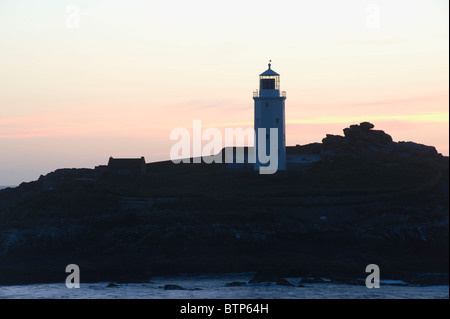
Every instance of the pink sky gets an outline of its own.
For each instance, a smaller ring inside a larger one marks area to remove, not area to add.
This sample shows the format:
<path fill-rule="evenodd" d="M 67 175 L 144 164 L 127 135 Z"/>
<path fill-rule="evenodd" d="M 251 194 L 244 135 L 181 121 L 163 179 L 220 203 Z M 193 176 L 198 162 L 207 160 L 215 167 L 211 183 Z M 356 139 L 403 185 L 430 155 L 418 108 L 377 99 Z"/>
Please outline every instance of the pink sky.
<path fill-rule="evenodd" d="M 281 86 L 286 92 L 287 145 L 319 142 L 327 134 L 341 134 L 344 127 L 368 120 L 392 136 L 395 141 L 411 141 L 435 146 L 439 152 L 449 155 L 448 1 L 404 1 L 360 0 L 324 1 L 279 1 L 276 6 L 267 1 L 231 1 L 225 6 L 206 1 L 159 3 L 137 0 L 121 1 L 67 1 L 45 0 L 37 3 L 21 0 L 5 0 L 0 6 L 0 185 L 16 185 L 62 167 L 91 167 L 106 163 L 109 157 L 146 157 L 147 162 L 168 159 L 173 142 L 169 140 L 171 130 L 178 127 L 191 128 L 193 120 L 202 120 L 203 127 L 253 127 L 253 92 L 258 86 L 258 74 L 265 70 L 269 59 L 273 60 L 273 69 L 281 74 Z M 67 5 L 73 3 L 79 11 L 79 28 L 67 27 Z M 379 26 L 370 25 L 377 18 Z"/>

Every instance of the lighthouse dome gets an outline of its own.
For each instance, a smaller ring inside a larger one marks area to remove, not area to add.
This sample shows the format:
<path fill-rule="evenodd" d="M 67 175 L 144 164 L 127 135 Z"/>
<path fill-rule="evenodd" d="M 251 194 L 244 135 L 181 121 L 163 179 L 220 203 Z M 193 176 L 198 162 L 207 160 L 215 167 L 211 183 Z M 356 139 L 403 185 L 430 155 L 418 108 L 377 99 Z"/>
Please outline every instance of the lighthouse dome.
<path fill-rule="evenodd" d="M 264 72 L 259 75 L 261 76 L 279 76 L 279 74 L 271 69 L 271 65 L 269 62 L 268 67 L 268 69 Z"/>

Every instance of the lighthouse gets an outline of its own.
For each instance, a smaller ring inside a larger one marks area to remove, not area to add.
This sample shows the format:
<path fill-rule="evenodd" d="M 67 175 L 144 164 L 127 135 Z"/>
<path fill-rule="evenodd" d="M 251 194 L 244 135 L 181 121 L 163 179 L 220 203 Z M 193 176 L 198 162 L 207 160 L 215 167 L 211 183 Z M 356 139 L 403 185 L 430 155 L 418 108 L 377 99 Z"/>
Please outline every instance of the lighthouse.
<path fill-rule="evenodd" d="M 280 92 L 280 75 L 271 68 L 270 62 L 266 71 L 259 75 L 259 91 L 257 90 L 253 93 L 254 105 L 254 117 L 255 139 L 255 154 L 260 154 L 258 148 L 264 145 L 263 141 L 265 138 L 265 151 L 267 155 L 271 149 L 277 152 L 278 162 L 277 170 L 286 170 L 286 153 L 285 130 L 285 108 L 286 92 Z M 264 166 L 269 166 L 263 163 L 257 155 L 254 169 L 256 170 Z M 275 144 L 271 146 L 271 142 Z"/>

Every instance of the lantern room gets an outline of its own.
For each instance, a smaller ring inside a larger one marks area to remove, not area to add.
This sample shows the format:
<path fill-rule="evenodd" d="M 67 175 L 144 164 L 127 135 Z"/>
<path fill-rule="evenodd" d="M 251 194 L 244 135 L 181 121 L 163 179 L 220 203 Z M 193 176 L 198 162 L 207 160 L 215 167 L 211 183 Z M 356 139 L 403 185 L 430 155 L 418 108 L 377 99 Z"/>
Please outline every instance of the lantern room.
<path fill-rule="evenodd" d="M 267 90 L 280 90 L 280 75 L 271 69 L 271 65 L 269 62 L 268 67 L 270 68 L 261 74 L 260 75 L 260 91 Z"/>

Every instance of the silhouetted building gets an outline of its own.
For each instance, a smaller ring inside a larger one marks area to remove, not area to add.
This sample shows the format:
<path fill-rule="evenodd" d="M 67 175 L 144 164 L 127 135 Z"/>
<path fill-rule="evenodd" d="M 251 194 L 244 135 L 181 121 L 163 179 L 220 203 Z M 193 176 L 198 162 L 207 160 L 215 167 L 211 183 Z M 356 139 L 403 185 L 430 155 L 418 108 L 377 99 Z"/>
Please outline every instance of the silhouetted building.
<path fill-rule="evenodd" d="M 252 168 L 255 162 L 254 147 L 226 147 L 221 150 L 222 158 L 222 162 L 225 163 L 227 168 Z"/>
<path fill-rule="evenodd" d="M 120 176 L 129 175 L 146 175 L 146 165 L 144 157 L 138 158 L 116 158 L 110 157 L 108 164 L 108 175 L 112 176 L 116 175 Z"/>
<path fill-rule="evenodd" d="M 96 179 L 102 178 L 106 176 L 107 176 L 108 170 L 108 166 L 106 165 L 97 165 L 99 166 L 95 166 L 94 170 Z"/>

